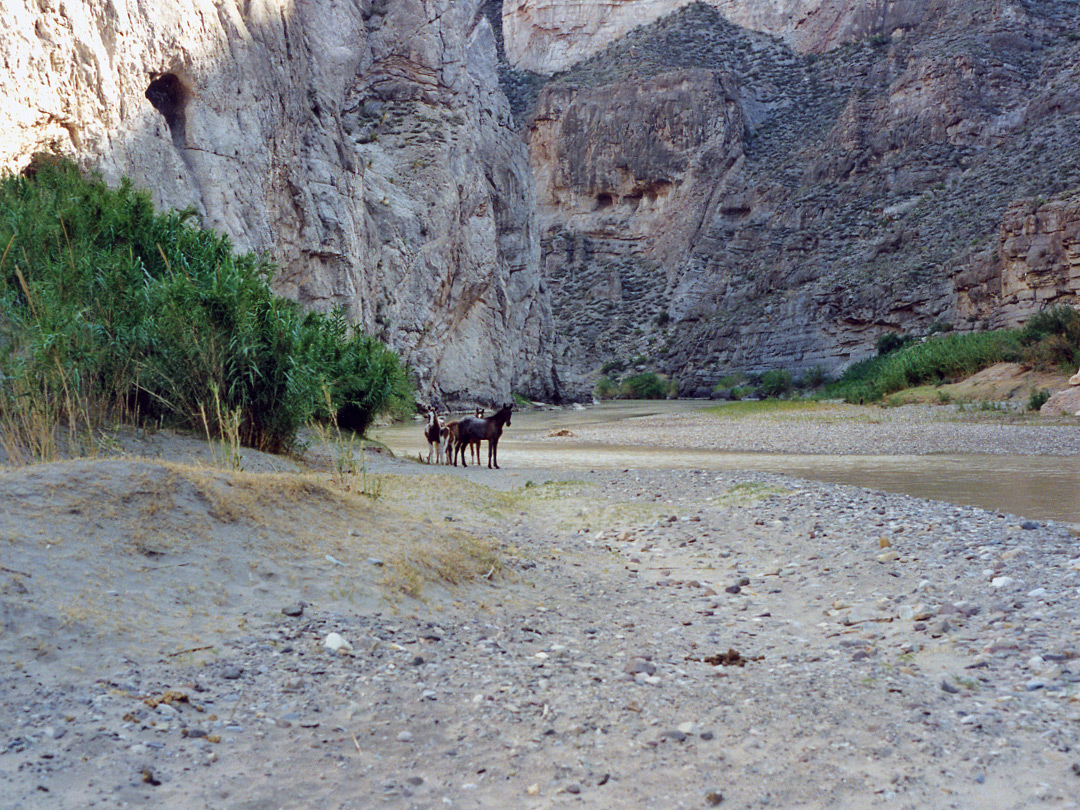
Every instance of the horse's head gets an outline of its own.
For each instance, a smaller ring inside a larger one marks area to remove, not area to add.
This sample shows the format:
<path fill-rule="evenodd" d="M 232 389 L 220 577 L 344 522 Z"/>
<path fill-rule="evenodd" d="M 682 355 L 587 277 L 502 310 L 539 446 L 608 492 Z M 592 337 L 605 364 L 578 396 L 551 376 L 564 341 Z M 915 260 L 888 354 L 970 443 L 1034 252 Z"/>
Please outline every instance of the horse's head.
<path fill-rule="evenodd" d="M 505 420 L 504 424 L 508 426 L 511 424 L 511 414 L 513 405 L 514 404 L 510 403 L 504 406 L 499 412 L 500 415 L 504 416 Z"/>

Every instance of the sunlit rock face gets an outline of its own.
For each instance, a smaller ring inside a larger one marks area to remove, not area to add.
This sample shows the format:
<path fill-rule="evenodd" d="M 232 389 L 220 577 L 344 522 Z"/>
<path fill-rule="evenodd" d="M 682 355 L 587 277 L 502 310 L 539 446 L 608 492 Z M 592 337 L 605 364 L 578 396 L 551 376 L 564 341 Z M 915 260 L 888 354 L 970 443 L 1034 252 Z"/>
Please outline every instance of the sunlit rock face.
<path fill-rule="evenodd" d="M 552 75 L 589 57 L 636 28 L 655 21 L 698 0 L 504 0 L 503 23 L 507 60 L 516 68 Z M 906 30 L 942 13 L 946 0 L 702 0 L 730 21 L 745 28 L 774 35 L 801 53 L 819 53 L 875 35 L 901 36 Z"/>
<path fill-rule="evenodd" d="M 540 278 L 531 174 L 497 79 L 494 35 L 476 0 L 303 0 L 165 0 L 148 4 L 121 0 L 7 0 L 0 23 L 0 167 L 18 172 L 39 149 L 68 153 L 115 183 L 124 174 L 148 189 L 161 206 L 197 208 L 206 226 L 225 231 L 241 247 L 269 251 L 280 267 L 276 288 L 315 309 L 339 308 L 400 351 L 417 373 L 423 397 L 435 400 L 505 401 L 513 390 L 539 397 L 558 397 L 552 362 L 553 334 L 548 300 Z"/>
<path fill-rule="evenodd" d="M 1021 201 L 1010 206 L 1000 229 L 999 253 L 1002 260 L 1001 287 L 1001 306 L 1007 317 L 1016 320 L 1026 317 L 1047 302 L 1068 301 L 1075 302 L 1080 292 L 1080 192 L 1051 201 Z"/>

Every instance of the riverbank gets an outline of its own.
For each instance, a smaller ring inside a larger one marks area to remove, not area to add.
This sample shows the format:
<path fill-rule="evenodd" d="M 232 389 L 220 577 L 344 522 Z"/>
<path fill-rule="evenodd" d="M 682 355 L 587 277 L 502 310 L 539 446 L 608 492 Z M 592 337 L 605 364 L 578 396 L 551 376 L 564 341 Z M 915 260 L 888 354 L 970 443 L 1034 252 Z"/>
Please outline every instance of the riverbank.
<path fill-rule="evenodd" d="M 499 447 L 505 470 L 436 468 L 378 454 L 365 455 L 362 476 L 340 476 L 343 448 L 318 446 L 296 471 L 253 472 L 283 463 L 244 452 L 245 473 L 179 463 L 159 436 L 159 461 L 97 460 L 0 470 L 0 598 L 3 606 L 0 795 L 17 807 L 328 808 L 372 807 L 789 807 L 824 808 L 1077 807 L 1080 737 L 1080 542 L 1070 525 L 765 473 L 516 468 Z M 343 652 L 324 646 L 333 632 L 347 644 Z"/>
<path fill-rule="evenodd" d="M 890 408 L 809 402 L 731 403 L 720 406 L 700 401 L 615 402 L 583 409 L 535 410 L 516 413 L 499 446 L 505 473 L 496 481 L 519 487 L 538 469 L 588 470 L 659 469 L 778 472 L 812 480 L 853 485 L 1080 525 L 1080 428 L 1073 417 L 1050 419 L 1003 409 L 918 405 Z M 414 424 L 380 428 L 375 436 L 402 457 L 427 456 L 421 431 Z"/>

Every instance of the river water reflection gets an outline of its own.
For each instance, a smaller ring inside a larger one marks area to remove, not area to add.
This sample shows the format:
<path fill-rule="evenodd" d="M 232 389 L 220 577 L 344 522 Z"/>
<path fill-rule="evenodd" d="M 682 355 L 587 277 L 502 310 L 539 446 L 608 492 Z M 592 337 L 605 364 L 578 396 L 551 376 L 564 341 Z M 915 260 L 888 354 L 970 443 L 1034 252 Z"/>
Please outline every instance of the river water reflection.
<path fill-rule="evenodd" d="M 517 413 L 499 444 L 499 458 L 503 468 L 606 469 L 697 469 L 727 471 L 742 470 L 781 473 L 805 479 L 858 486 L 1010 513 L 1038 520 L 1051 519 L 1080 524 L 1080 456 L 1033 456 L 966 453 L 921 455 L 824 455 L 719 451 L 587 442 L 571 438 L 549 439 L 549 433 L 563 429 L 573 431 L 587 425 L 598 426 L 656 412 L 646 403 L 622 403 L 593 409 Z M 418 452 L 427 455 L 421 426 L 411 424 L 380 428 L 374 435 L 397 454 L 415 458 Z"/>

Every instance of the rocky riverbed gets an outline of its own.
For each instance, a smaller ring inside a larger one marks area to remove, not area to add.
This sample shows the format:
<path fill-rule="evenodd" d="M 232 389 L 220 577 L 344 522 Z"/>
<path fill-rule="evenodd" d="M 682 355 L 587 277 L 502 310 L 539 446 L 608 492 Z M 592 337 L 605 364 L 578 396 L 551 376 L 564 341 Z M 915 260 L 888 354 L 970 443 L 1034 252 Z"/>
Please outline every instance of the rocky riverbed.
<path fill-rule="evenodd" d="M 281 463 L 245 454 L 247 472 L 133 459 L 77 461 L 0 471 L 0 807 L 341 808 L 524 807 L 1077 808 L 1080 786 L 1080 538 L 1072 525 L 767 474 L 687 471 L 436 470 L 408 461 L 372 455 L 359 477 L 309 470 L 258 471 Z"/>

